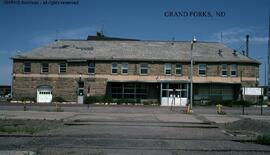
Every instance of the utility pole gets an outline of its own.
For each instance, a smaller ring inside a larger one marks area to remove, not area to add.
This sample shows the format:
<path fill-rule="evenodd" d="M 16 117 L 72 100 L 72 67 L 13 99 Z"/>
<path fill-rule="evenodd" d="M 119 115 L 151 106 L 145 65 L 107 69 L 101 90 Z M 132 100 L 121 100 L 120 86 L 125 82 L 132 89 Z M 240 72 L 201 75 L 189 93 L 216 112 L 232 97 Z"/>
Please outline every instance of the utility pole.
<path fill-rule="evenodd" d="M 194 36 L 194 38 L 191 42 L 190 57 L 190 109 L 192 109 L 193 103 L 193 47 L 195 42 L 196 44 L 196 39 Z"/>
<path fill-rule="evenodd" d="M 249 35 L 246 35 L 246 55 L 248 58 L 249 54 Z"/>
<path fill-rule="evenodd" d="M 269 13 L 268 26 L 268 62 L 267 60 L 268 74 L 266 75 L 269 75 L 265 78 L 268 78 L 268 83 L 265 83 L 265 84 L 267 87 L 267 91 L 266 92 L 268 97 L 268 89 L 270 82 L 270 11 L 269 9 Z"/>

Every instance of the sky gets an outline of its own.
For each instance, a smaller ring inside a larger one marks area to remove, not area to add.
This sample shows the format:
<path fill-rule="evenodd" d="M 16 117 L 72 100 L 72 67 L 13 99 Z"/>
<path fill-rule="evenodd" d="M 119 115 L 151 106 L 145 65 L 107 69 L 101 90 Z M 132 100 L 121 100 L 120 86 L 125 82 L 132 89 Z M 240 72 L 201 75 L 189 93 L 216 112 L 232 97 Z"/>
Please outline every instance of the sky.
<path fill-rule="evenodd" d="M 33 0 L 16 0 L 22 2 L 15 4 L 7 3 L 12 0 L 0 0 L 0 81 L 0 85 L 11 85 L 12 63 L 11 57 L 17 53 L 26 52 L 38 47 L 47 45 L 57 39 L 86 39 L 88 35 L 94 35 L 102 29 L 105 35 L 113 37 L 122 37 L 139 39 L 144 40 L 172 40 L 187 41 L 192 40 L 194 36 L 200 41 L 208 41 L 221 42 L 229 47 L 240 51 L 245 50 L 245 35 L 250 34 L 249 51 L 249 55 L 262 63 L 260 67 L 260 84 L 265 85 L 265 64 L 267 61 L 267 48 L 268 30 L 269 26 L 268 19 L 270 4 L 270 0 L 133 0 Z M 75 2 L 75 4 L 61 4 L 62 1 L 68 1 Z M 30 2 L 39 2 L 39 4 L 30 4 Z M 52 1 L 60 3 L 52 5 Z M 204 15 L 199 13 L 204 11 Z M 220 12 L 220 17 L 216 14 Z"/>

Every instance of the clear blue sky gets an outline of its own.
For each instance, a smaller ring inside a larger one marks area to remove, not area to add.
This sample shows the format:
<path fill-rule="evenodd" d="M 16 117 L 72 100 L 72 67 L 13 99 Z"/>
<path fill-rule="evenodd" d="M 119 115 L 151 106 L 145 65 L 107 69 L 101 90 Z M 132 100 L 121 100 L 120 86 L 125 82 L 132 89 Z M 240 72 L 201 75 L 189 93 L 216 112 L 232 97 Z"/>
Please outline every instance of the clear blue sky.
<path fill-rule="evenodd" d="M 96 31 L 103 28 L 105 35 L 117 37 L 122 37 L 135 38 L 145 40 L 171 40 L 173 37 L 176 40 L 191 40 L 195 35 L 199 41 L 220 41 L 220 33 L 223 32 L 223 42 L 230 47 L 239 50 L 244 50 L 245 35 L 250 34 L 250 56 L 254 58 L 259 58 L 263 62 L 267 61 L 268 12 L 270 5 L 270 0 L 147 0 L 84 0 L 80 0 L 78 5 L 29 5 L 18 4 L 8 5 L 3 3 L 4 0 L 1 0 L 0 9 L 0 70 L 1 74 L 0 79 L 0 85 L 7 84 L 11 84 L 12 61 L 8 59 L 19 51 L 24 52 L 40 46 L 48 44 L 57 38 L 60 39 L 84 39 L 89 35 L 94 35 Z M 163 13 L 167 11 L 207 11 L 212 13 L 213 17 L 165 17 Z M 260 78 L 261 84 L 264 84 L 264 63 L 261 67 Z M 215 11 L 223 11 L 226 13 L 225 17 L 219 17 L 215 16 Z"/>

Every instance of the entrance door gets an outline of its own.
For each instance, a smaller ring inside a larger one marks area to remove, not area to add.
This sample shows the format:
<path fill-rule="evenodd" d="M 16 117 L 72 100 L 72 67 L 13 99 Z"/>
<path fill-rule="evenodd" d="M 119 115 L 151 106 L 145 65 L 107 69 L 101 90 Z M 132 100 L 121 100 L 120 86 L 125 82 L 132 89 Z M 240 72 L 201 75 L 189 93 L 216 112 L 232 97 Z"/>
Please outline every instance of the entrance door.
<path fill-rule="evenodd" d="M 78 92 L 77 96 L 78 94 L 77 103 L 79 104 L 83 104 L 84 102 L 84 82 L 83 81 L 79 81 L 78 84 Z"/>
<path fill-rule="evenodd" d="M 187 83 L 161 83 L 161 89 L 162 93 L 161 98 L 161 106 L 186 106 L 187 102 Z"/>
<path fill-rule="evenodd" d="M 49 86 L 41 86 L 37 88 L 37 102 L 40 103 L 51 103 L 52 101 L 52 88 Z"/>

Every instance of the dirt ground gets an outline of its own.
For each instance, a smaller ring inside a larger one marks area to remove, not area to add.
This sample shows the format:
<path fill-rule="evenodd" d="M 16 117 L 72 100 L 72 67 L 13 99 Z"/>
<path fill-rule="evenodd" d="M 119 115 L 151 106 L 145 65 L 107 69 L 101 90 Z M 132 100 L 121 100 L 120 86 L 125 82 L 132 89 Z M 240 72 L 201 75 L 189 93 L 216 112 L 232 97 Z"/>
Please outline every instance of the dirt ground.
<path fill-rule="evenodd" d="M 266 134 L 270 134 L 270 123 L 266 122 L 266 121 L 250 119 L 251 118 L 246 118 L 234 122 L 228 123 L 220 124 L 220 127 L 225 129 L 227 132 L 232 134 L 235 136 L 239 136 L 239 135 L 243 136 L 247 136 L 256 138 L 259 135 Z"/>

